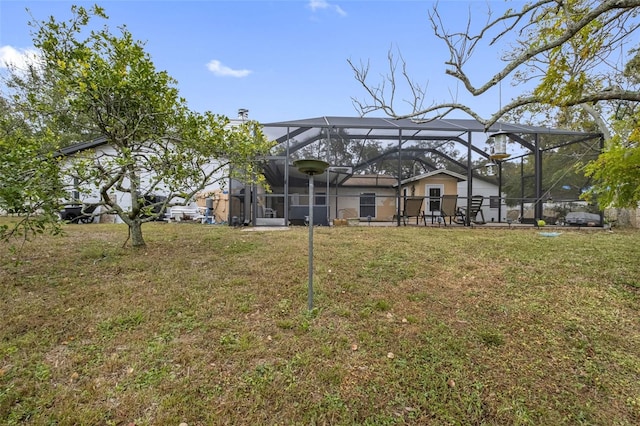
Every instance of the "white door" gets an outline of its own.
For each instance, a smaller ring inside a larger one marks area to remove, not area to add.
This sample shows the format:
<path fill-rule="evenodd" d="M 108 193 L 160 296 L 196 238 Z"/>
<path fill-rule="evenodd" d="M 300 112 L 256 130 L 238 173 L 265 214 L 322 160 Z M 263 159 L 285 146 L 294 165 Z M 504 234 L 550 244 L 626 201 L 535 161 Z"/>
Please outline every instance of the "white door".
<path fill-rule="evenodd" d="M 440 206 L 441 198 L 444 192 L 444 184 L 425 184 L 425 190 L 426 198 L 425 213 L 428 215 L 440 215 Z"/>

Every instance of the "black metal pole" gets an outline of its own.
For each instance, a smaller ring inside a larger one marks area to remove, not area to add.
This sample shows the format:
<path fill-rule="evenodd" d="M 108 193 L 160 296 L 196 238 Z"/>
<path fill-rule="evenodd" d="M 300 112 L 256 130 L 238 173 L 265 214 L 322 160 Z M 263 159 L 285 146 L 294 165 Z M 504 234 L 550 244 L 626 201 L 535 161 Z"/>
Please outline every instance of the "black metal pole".
<path fill-rule="evenodd" d="M 502 161 L 498 161 L 498 215 L 498 223 L 502 223 Z"/>
<path fill-rule="evenodd" d="M 543 176 L 542 167 L 542 151 L 539 146 L 539 136 L 537 133 L 535 136 L 535 189 L 536 196 L 535 205 L 535 215 L 534 220 L 543 219 L 543 206 L 541 198 L 542 198 L 542 180 Z"/>
<path fill-rule="evenodd" d="M 313 174 L 309 174 L 309 221 L 309 227 L 308 268 L 308 309 L 310 312 L 313 308 L 313 230 L 314 226 L 313 211 L 313 201 L 314 183 L 314 179 Z"/>
<path fill-rule="evenodd" d="M 397 174 L 398 172 L 397 181 L 397 189 L 396 194 L 397 204 L 396 220 L 398 228 L 400 226 L 401 204 L 401 188 L 402 176 L 401 157 L 402 135 L 402 131 L 400 128 L 399 132 L 398 145 L 398 167 Z"/>
<path fill-rule="evenodd" d="M 521 157 L 521 164 L 520 171 L 521 177 L 520 206 L 520 216 L 521 222 L 524 218 L 524 196 L 525 192 L 524 185 L 524 157 Z"/>
<path fill-rule="evenodd" d="M 471 132 L 468 133 L 467 154 L 467 197 L 465 221 L 465 226 L 470 226 L 471 222 L 470 214 L 471 210 L 471 205 L 472 193 L 473 189 L 472 187 L 473 173 L 471 161 L 472 149 L 472 142 L 471 140 L 472 136 Z"/>

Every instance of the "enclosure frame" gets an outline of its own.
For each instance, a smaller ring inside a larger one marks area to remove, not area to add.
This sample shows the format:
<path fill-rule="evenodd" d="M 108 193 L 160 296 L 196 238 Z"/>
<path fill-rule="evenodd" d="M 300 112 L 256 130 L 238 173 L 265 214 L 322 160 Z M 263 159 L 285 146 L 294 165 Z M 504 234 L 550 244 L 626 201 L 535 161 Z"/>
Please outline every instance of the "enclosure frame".
<path fill-rule="evenodd" d="M 415 154 L 415 149 L 406 147 L 411 141 L 430 141 L 453 142 L 466 149 L 466 162 L 452 158 L 446 153 L 433 148 L 423 149 L 454 163 L 466 171 L 467 183 L 467 209 L 472 196 L 474 171 L 472 160 L 474 154 L 490 162 L 490 154 L 487 150 L 487 140 L 495 133 L 505 133 L 509 139 L 535 158 L 535 217 L 542 217 L 543 204 L 542 171 L 542 153 L 555 147 L 541 146 L 541 139 L 549 134 L 564 139 L 559 146 L 588 141 L 597 140 L 601 152 L 604 142 L 602 133 L 595 133 L 498 122 L 488 127 L 473 119 L 442 119 L 426 120 L 396 119 L 377 117 L 346 117 L 325 116 L 315 118 L 266 123 L 262 124 L 265 135 L 276 143 L 271 155 L 260 158 L 267 182 L 272 186 L 281 185 L 284 189 L 284 223 L 289 224 L 289 188 L 295 185 L 299 186 L 306 182 L 306 177 L 291 165 L 297 151 L 325 137 L 330 138 L 332 132 L 339 131 L 342 137 L 347 134 L 353 140 L 370 139 L 392 141 L 395 145 L 381 155 L 387 158 L 397 158 L 398 162 L 396 193 L 397 225 L 400 226 L 400 207 L 402 174 L 401 169 L 402 161 Z M 380 157 L 353 166 L 348 173 L 330 168 L 326 174 L 315 176 L 319 186 L 333 181 L 337 186 Z M 252 217 L 256 218 L 256 200 L 258 188 L 254 186 L 244 189 L 245 201 L 253 206 Z M 317 158 L 326 161 L 331 159 Z"/>

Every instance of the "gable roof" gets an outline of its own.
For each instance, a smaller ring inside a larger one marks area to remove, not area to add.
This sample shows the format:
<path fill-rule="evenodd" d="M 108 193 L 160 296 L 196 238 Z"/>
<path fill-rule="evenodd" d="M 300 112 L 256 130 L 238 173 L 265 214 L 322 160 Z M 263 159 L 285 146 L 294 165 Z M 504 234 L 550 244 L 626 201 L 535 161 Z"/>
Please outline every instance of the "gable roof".
<path fill-rule="evenodd" d="M 341 186 L 346 187 L 374 187 L 379 188 L 383 187 L 390 188 L 397 186 L 397 179 L 393 176 L 373 174 L 369 174 L 365 175 L 353 175 L 348 178 L 342 182 Z"/>
<path fill-rule="evenodd" d="M 66 156 L 74 154 L 85 150 L 95 148 L 107 144 L 107 138 L 103 136 L 84 142 L 74 144 L 60 149 L 56 154 L 58 156 Z"/>
<path fill-rule="evenodd" d="M 467 179 L 466 177 L 458 173 L 448 170 L 444 169 L 435 170 L 430 172 L 415 176 L 401 181 L 402 185 L 421 180 L 427 178 L 439 175 L 446 175 L 450 177 L 454 178 L 458 181 L 466 181 Z M 397 181 L 396 184 L 397 187 Z"/>

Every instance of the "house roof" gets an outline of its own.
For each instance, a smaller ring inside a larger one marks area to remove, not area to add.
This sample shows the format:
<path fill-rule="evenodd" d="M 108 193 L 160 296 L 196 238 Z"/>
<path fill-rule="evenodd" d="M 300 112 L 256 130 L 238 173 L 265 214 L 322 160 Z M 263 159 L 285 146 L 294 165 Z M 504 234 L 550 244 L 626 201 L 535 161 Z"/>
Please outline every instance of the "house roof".
<path fill-rule="evenodd" d="M 88 149 L 91 149 L 107 144 L 108 140 L 105 136 L 101 136 L 91 140 L 73 144 L 69 146 L 59 149 L 56 155 L 61 156 L 66 156 L 74 154 Z M 239 126 L 243 121 L 239 119 L 230 119 L 227 128 Z"/>
<path fill-rule="evenodd" d="M 600 137 L 600 133 L 591 133 L 537 126 L 530 126 L 499 122 L 486 129 L 483 124 L 474 119 L 438 119 L 426 121 L 418 121 L 410 119 L 394 119 L 378 117 L 349 117 L 324 116 L 320 117 L 268 123 L 262 123 L 266 135 L 280 143 L 292 138 L 304 141 L 304 147 L 309 143 L 309 138 L 313 141 L 320 139 L 323 135 L 322 129 L 343 129 L 354 139 L 398 140 L 399 133 L 402 139 L 415 141 L 424 140 L 454 140 L 459 141 L 462 135 L 474 133 L 486 133 L 503 132 L 509 134 L 521 144 L 527 145 L 527 139 L 520 139 L 526 135 L 562 135 L 567 137 L 584 138 L 593 138 Z M 102 145 L 107 142 L 106 137 L 99 137 L 92 140 L 79 143 L 60 149 L 59 154 L 67 155 Z"/>
<path fill-rule="evenodd" d="M 421 180 L 427 178 L 440 175 L 446 175 L 456 179 L 458 181 L 465 181 L 468 179 L 462 175 L 455 172 L 444 169 L 440 169 L 433 171 L 429 172 L 406 179 L 401 182 L 402 185 Z M 396 187 L 397 185 L 397 179 L 396 181 Z"/>
<path fill-rule="evenodd" d="M 56 153 L 57 155 L 66 156 L 70 155 L 89 149 L 95 148 L 99 146 L 103 145 L 107 143 L 107 137 L 102 136 L 92 140 L 74 144 L 64 148 L 62 148 Z"/>
<path fill-rule="evenodd" d="M 397 186 L 397 180 L 395 177 L 386 175 L 369 174 L 367 175 L 352 175 L 341 184 L 341 186 L 346 187 L 390 187 Z"/>

